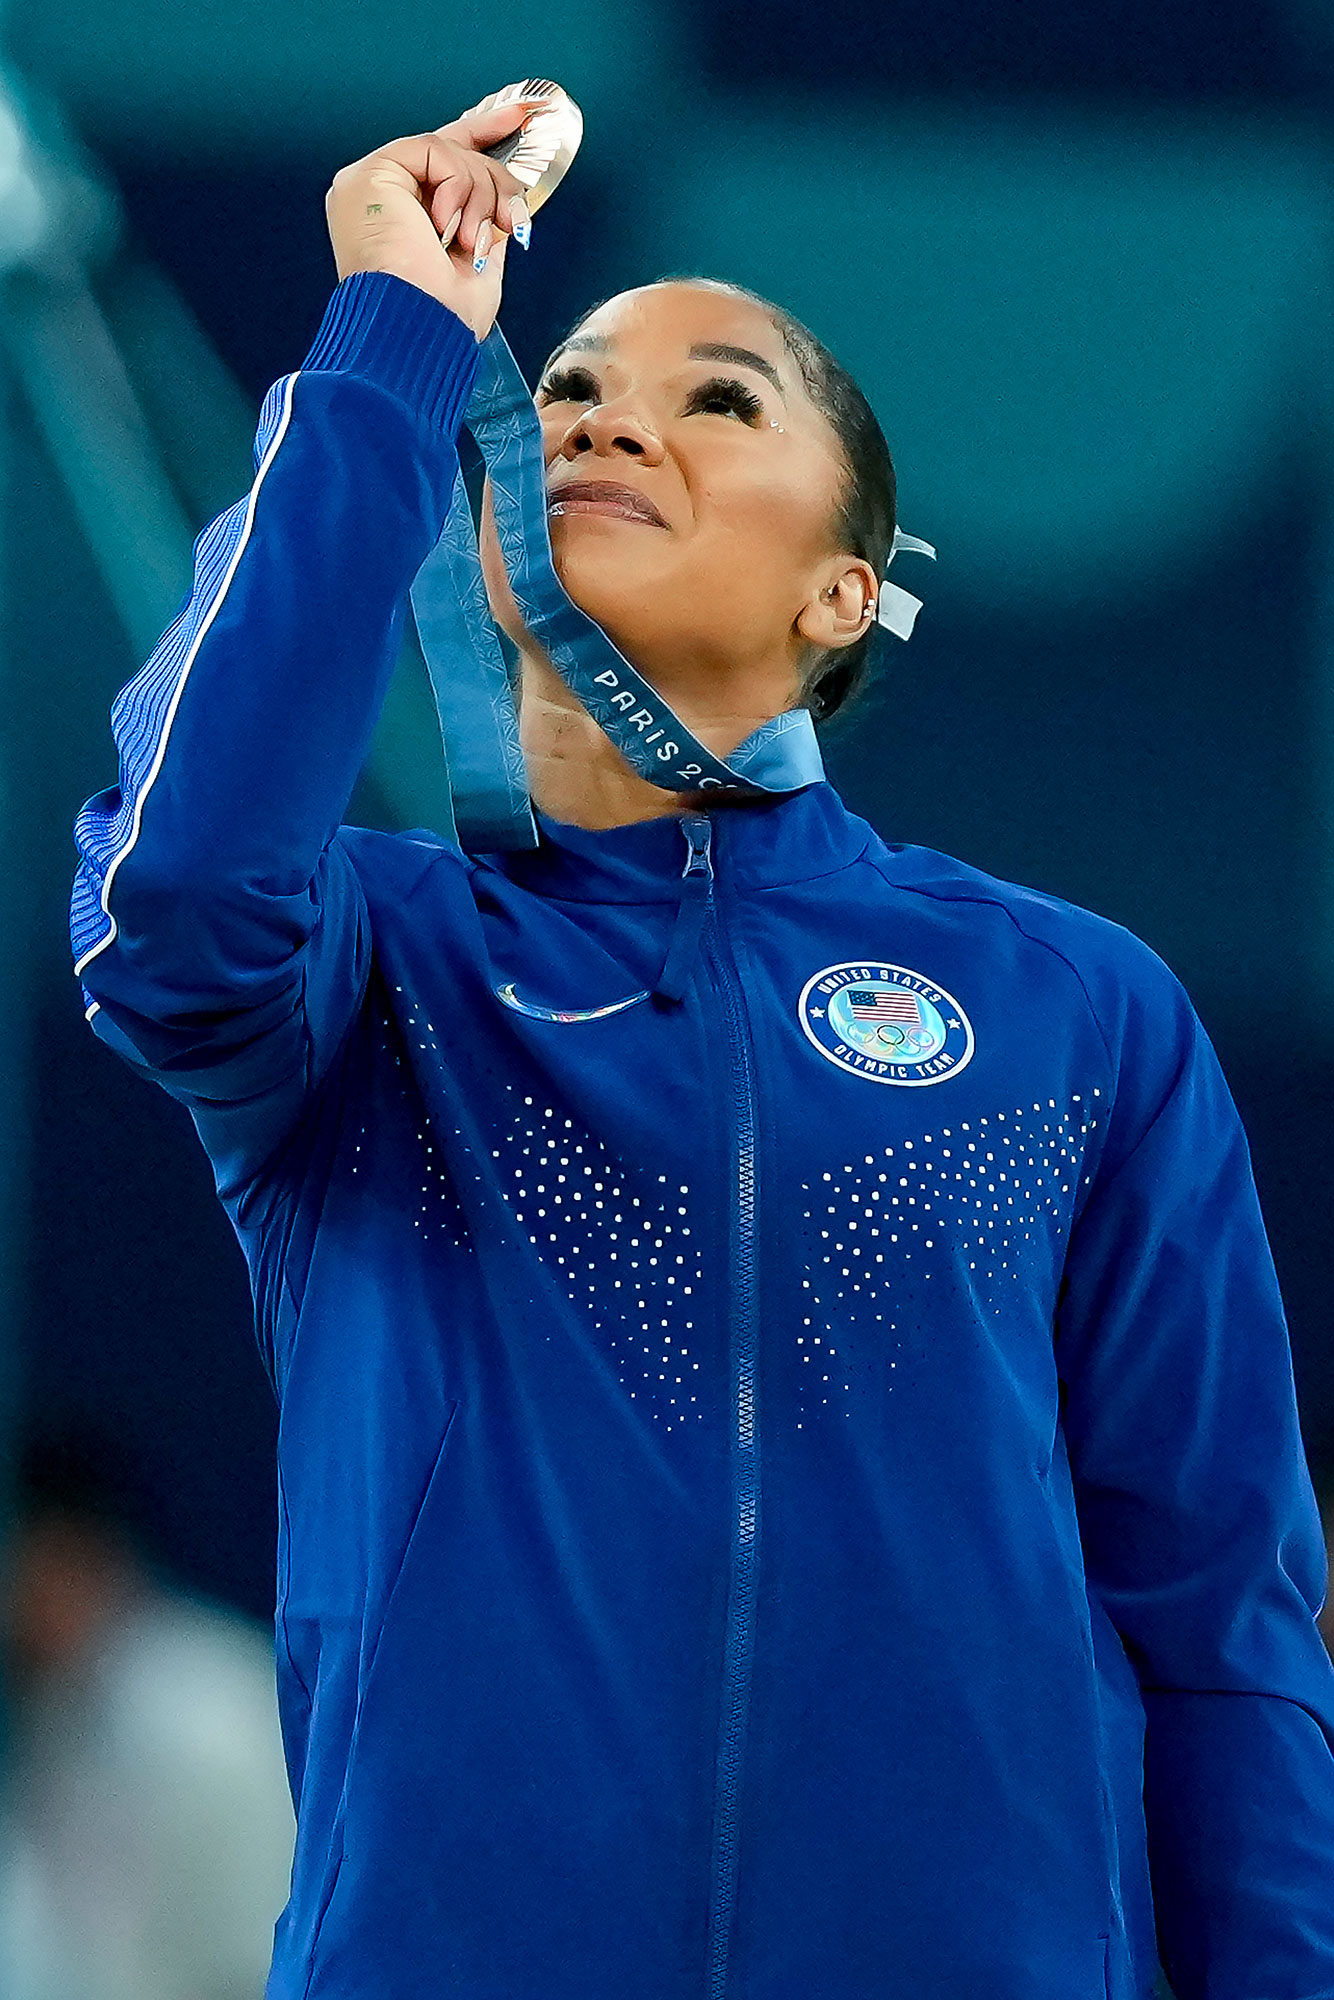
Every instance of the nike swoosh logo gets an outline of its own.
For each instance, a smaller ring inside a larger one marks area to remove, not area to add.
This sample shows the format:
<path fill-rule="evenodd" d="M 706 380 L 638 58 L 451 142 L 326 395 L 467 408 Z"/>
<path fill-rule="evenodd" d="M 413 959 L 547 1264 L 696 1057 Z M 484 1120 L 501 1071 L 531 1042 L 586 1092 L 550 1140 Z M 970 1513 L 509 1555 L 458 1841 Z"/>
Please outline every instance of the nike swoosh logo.
<path fill-rule="evenodd" d="M 598 1007 L 583 1009 L 552 1009 L 523 1000 L 517 994 L 512 981 L 494 986 L 496 997 L 509 1008 L 529 1018 L 562 1024 L 596 1020 L 618 1013 L 650 997 L 650 989 L 645 989 Z"/>

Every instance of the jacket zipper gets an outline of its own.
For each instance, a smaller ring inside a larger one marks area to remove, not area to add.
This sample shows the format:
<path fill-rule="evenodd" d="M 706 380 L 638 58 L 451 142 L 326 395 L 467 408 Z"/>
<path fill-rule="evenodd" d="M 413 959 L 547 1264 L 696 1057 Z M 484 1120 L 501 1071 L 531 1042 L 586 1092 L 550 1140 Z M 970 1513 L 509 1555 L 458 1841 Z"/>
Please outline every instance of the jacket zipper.
<path fill-rule="evenodd" d="M 710 820 L 691 814 L 680 821 L 690 852 L 686 873 L 708 872 L 708 905 L 704 941 L 706 963 L 722 1004 L 730 1061 L 733 1135 L 736 1165 L 731 1189 L 730 1406 L 732 1421 L 732 1527 L 720 1722 L 715 1771 L 715 1801 L 710 1890 L 708 1957 L 708 2000 L 725 2000 L 736 1900 L 739 1794 L 751 1689 L 760 1518 L 759 1421 L 757 1398 L 758 1325 L 755 1259 L 757 1188 L 754 1072 L 752 1051 L 740 984 L 714 903 Z"/>

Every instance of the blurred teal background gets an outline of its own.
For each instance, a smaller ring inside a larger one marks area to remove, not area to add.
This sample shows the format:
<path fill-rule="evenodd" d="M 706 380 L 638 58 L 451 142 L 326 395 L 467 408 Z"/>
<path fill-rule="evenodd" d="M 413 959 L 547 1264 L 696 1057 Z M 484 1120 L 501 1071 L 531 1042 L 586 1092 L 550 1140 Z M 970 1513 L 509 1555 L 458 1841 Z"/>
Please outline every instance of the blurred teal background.
<path fill-rule="evenodd" d="M 844 796 L 891 840 L 921 841 L 1116 917 L 1148 940 L 1184 979 L 1216 1042 L 1245 1119 L 1290 1313 L 1307 1441 L 1322 1479 L 1334 1459 L 1330 1112 L 1334 1105 L 1334 9 L 1315 0 L 934 5 L 661 0 L 494 6 L 145 0 L 24 0 L 1 19 L 13 117 L 0 120 L 2 467 L 4 918 L 11 941 L 1 1034 L 6 1240 L 0 1258 L 21 1411 L 44 1424 L 101 1424 L 132 1449 L 144 1472 L 148 1527 L 172 1569 L 200 1589 L 267 1616 L 273 1596 L 272 1403 L 252 1347 L 245 1277 L 185 1115 L 121 1069 L 84 1028 L 64 935 L 74 811 L 116 775 L 106 710 L 187 587 L 190 535 L 250 482 L 249 435 L 262 391 L 301 360 L 335 280 L 322 220 L 324 188 L 341 162 L 527 75 L 556 77 L 584 107 L 585 146 L 507 277 L 502 326 L 529 379 L 569 320 L 594 298 L 678 270 L 741 280 L 792 308 L 852 367 L 878 411 L 898 463 L 902 525 L 940 551 L 905 581 L 928 600 L 914 636 L 825 751 Z M 430 714 L 408 676 L 395 692 L 355 814 L 409 824 L 413 787 L 439 782 Z"/>

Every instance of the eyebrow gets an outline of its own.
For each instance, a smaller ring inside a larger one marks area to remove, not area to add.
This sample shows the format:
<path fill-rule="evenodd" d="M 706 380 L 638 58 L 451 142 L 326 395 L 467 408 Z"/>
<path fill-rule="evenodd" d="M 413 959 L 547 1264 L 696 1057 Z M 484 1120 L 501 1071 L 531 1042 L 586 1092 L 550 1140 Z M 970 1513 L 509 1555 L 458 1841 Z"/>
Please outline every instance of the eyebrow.
<path fill-rule="evenodd" d="M 753 368 L 766 376 L 786 403 L 786 395 L 774 365 L 754 350 L 727 343 L 704 342 L 693 345 L 688 351 L 689 359 L 713 359 Z M 574 335 L 554 351 L 543 371 L 544 375 L 558 356 L 568 350 L 587 350 L 605 352 L 610 344 L 606 337 L 594 335 Z"/>

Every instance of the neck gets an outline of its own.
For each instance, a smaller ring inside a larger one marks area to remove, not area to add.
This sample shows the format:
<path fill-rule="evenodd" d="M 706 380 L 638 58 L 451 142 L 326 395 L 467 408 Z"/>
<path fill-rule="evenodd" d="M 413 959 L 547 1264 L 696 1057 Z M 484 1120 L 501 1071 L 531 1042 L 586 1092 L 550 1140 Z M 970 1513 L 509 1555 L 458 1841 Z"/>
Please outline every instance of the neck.
<path fill-rule="evenodd" d="M 709 794 L 684 793 L 656 787 L 636 773 L 545 658 L 522 651 L 520 738 L 534 805 L 554 819 L 592 830 L 602 830 L 693 810 L 711 802 Z M 723 759 L 780 708 L 752 714 L 738 712 L 717 701 L 711 713 L 679 712 L 702 744 Z"/>

